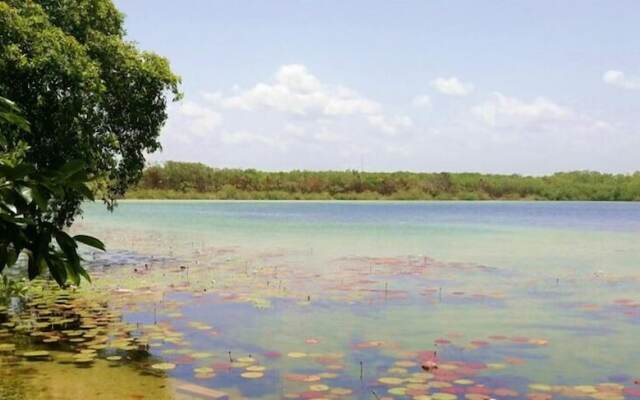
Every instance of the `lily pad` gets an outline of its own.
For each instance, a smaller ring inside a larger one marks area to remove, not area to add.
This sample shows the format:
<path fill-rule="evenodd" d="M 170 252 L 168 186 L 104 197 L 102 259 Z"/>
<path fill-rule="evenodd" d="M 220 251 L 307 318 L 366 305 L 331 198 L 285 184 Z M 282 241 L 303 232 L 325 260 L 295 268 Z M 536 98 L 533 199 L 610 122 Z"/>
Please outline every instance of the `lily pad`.
<path fill-rule="evenodd" d="M 158 363 L 156 364 L 151 365 L 151 366 L 152 369 L 164 371 L 173 370 L 176 366 L 175 364 L 171 363 Z"/>
<path fill-rule="evenodd" d="M 23 353 L 22 356 L 28 359 L 35 359 L 46 358 L 50 356 L 50 352 L 42 350 L 40 351 L 31 351 Z"/>
<path fill-rule="evenodd" d="M 382 377 L 378 379 L 378 382 L 389 385 L 398 385 L 403 383 L 404 381 L 404 379 L 395 377 Z"/>
<path fill-rule="evenodd" d="M 198 374 L 209 374 L 214 372 L 214 369 L 209 367 L 197 367 L 199 368 L 194 368 L 194 372 Z"/>
<path fill-rule="evenodd" d="M 15 344 L 7 343 L 2 343 L 4 344 L 0 344 L 0 352 L 11 352 L 15 350 L 16 348 Z"/>
<path fill-rule="evenodd" d="M 395 388 L 390 388 L 388 391 L 388 393 L 393 395 L 396 396 L 404 396 L 407 394 L 406 391 L 407 389 L 403 387 L 393 387 Z"/>
<path fill-rule="evenodd" d="M 246 379 L 258 379 L 263 377 L 265 375 L 261 372 L 245 372 L 241 374 L 241 378 L 242 377 Z"/>
<path fill-rule="evenodd" d="M 95 358 L 91 357 L 83 357 L 79 358 L 75 358 L 74 360 L 74 363 L 79 364 L 89 364 L 93 362 L 94 362 Z"/>

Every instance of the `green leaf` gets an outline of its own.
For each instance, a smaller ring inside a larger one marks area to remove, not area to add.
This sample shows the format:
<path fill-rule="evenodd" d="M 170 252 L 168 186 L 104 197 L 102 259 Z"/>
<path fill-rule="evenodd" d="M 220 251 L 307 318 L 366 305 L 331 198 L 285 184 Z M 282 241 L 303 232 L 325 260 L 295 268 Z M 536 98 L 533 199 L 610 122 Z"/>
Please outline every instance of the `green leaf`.
<path fill-rule="evenodd" d="M 2 245 L 0 245 L 0 273 L 2 273 L 2 272 L 6 266 L 7 266 L 9 257 L 8 254 L 6 246 Z"/>
<path fill-rule="evenodd" d="M 69 264 L 79 264 L 79 257 L 77 253 L 77 245 L 76 241 L 63 231 L 60 230 L 55 232 L 56 241 L 60 247 L 66 258 Z"/>
<path fill-rule="evenodd" d="M 80 277 L 77 270 L 78 266 L 68 263 L 66 265 L 66 271 L 68 278 L 74 285 L 78 285 L 80 282 Z"/>
<path fill-rule="evenodd" d="M 28 278 L 31 280 L 35 279 L 38 275 L 40 271 L 39 272 L 39 267 L 37 257 L 36 255 L 30 252 L 28 258 Z"/>
<path fill-rule="evenodd" d="M 38 186 L 32 188 L 31 194 L 33 199 L 36 203 L 40 209 L 45 210 L 47 209 L 48 200 L 46 195 L 44 193 Z"/>
<path fill-rule="evenodd" d="M 47 260 L 49 267 L 49 271 L 52 277 L 55 279 L 59 286 L 65 286 L 67 279 L 66 266 L 63 260 L 59 257 L 57 253 L 53 253 L 48 255 Z"/>
<path fill-rule="evenodd" d="M 30 131 L 30 127 L 28 122 L 23 117 L 16 113 L 10 112 L 0 112 L 0 119 L 4 120 L 7 124 L 13 125 L 24 131 Z"/>
<path fill-rule="evenodd" d="M 98 239 L 94 237 L 86 235 L 77 235 L 73 237 L 73 239 L 88 246 L 96 248 L 103 251 L 107 251 L 106 250 L 104 243 Z"/>
<path fill-rule="evenodd" d="M 79 270 L 78 271 L 81 276 L 89 282 L 91 283 L 91 279 L 89 275 L 85 269 L 81 266 L 79 266 Z"/>
<path fill-rule="evenodd" d="M 33 173 L 34 169 L 31 165 L 25 163 L 21 163 L 15 166 L 10 166 L 6 164 L 0 163 L 0 176 L 13 181 L 26 177 L 28 174 Z"/>
<path fill-rule="evenodd" d="M 78 186 L 78 191 L 83 194 L 84 197 L 92 201 L 95 201 L 94 195 L 92 189 L 85 183 L 83 183 Z"/>
<path fill-rule="evenodd" d="M 58 171 L 61 176 L 65 178 L 70 178 L 75 174 L 82 171 L 85 167 L 85 163 L 81 160 L 72 160 L 63 165 Z"/>
<path fill-rule="evenodd" d="M 19 107 L 13 102 L 5 98 L 0 96 L 0 121 L 4 120 L 5 123 L 16 126 L 20 129 L 26 131 L 30 131 L 30 127 L 28 121 L 21 115 L 21 111 Z"/>
<path fill-rule="evenodd" d="M 22 249 L 18 249 L 18 250 L 10 248 L 8 249 L 7 250 L 7 266 L 10 267 L 14 265 L 17 261 L 19 255 L 22 251 Z"/>

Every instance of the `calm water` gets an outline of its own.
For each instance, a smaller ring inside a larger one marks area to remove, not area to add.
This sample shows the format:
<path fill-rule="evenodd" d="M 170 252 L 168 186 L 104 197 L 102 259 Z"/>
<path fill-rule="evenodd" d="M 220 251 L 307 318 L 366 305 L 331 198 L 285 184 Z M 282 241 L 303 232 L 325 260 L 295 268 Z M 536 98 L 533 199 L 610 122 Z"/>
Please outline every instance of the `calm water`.
<path fill-rule="evenodd" d="M 210 241 L 220 246 L 239 246 L 266 249 L 281 248 L 313 251 L 314 258 L 321 259 L 353 255 L 376 256 L 424 255 L 444 261 L 462 261 L 480 263 L 520 272 L 532 271 L 587 274 L 597 271 L 616 273 L 634 272 L 640 258 L 640 204 L 629 203 L 509 202 L 422 202 L 416 203 L 346 202 L 141 202 L 122 202 L 112 215 L 96 204 L 86 207 L 85 220 L 89 228 L 128 229 L 172 236 L 187 241 Z"/>
<path fill-rule="evenodd" d="M 150 348 L 153 356 L 177 366 L 166 373 L 173 382 L 186 382 L 226 392 L 233 398 L 412 398 L 416 399 L 545 398 L 635 398 L 640 392 L 640 353 L 637 346 L 640 330 L 640 203 L 497 203 L 435 202 L 426 203 L 284 202 L 148 202 L 122 202 L 113 214 L 97 204 L 88 205 L 77 230 L 104 237 L 111 252 L 94 260 L 97 270 L 104 270 L 103 282 L 123 288 L 132 280 L 144 281 L 149 288 L 170 287 L 160 300 L 128 300 L 123 306 L 126 321 L 143 326 L 159 326 L 182 335 L 180 341 L 160 343 L 168 332 L 156 336 L 157 346 Z M 426 372 L 421 367 L 432 363 L 438 367 Z M 256 378 L 242 376 L 245 371 L 258 373 Z M 175 396 L 179 395 L 180 384 L 174 384 Z M 212 367 L 213 375 L 202 372 Z"/>

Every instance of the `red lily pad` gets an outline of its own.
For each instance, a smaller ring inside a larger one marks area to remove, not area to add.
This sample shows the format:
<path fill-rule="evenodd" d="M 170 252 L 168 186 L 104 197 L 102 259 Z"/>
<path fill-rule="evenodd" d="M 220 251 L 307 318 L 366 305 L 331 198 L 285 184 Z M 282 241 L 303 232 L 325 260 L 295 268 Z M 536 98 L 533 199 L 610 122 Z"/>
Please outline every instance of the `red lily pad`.
<path fill-rule="evenodd" d="M 436 369 L 431 371 L 431 373 L 435 376 L 437 380 L 446 381 L 452 381 L 463 378 L 462 377 L 462 376 L 458 373 L 443 369 Z"/>
<path fill-rule="evenodd" d="M 516 391 L 508 388 L 497 388 L 499 389 L 495 389 L 493 393 L 497 396 L 504 397 L 518 397 L 519 395 L 520 394 Z"/>
<path fill-rule="evenodd" d="M 454 386 L 445 388 L 438 389 L 442 392 L 454 394 L 458 395 L 462 395 L 466 392 L 465 388 L 457 386 Z"/>
<path fill-rule="evenodd" d="M 507 357 L 504 359 L 507 364 L 514 365 L 523 365 L 527 362 L 524 359 L 515 357 Z"/>
<path fill-rule="evenodd" d="M 553 399 L 552 395 L 543 393 L 531 393 L 533 394 L 528 394 L 527 397 L 528 400 L 551 400 Z"/>
<path fill-rule="evenodd" d="M 640 388 L 630 387 L 625 387 L 627 388 L 623 389 L 623 393 L 625 396 L 640 397 Z"/>
<path fill-rule="evenodd" d="M 213 368 L 217 371 L 221 371 L 230 369 L 231 368 L 231 364 L 227 362 L 217 362 L 212 364 L 212 368 Z"/>
<path fill-rule="evenodd" d="M 173 363 L 176 364 L 181 365 L 190 364 L 194 362 L 195 360 L 194 358 L 188 355 L 182 355 L 184 356 L 180 356 L 173 360 Z"/>
<path fill-rule="evenodd" d="M 323 396 L 323 392 L 313 391 L 306 391 L 301 393 L 297 396 L 301 399 L 313 399 L 322 398 Z"/>
<path fill-rule="evenodd" d="M 474 394 L 490 395 L 493 391 L 489 388 L 484 386 L 480 386 L 476 385 L 476 386 L 469 387 L 466 391 L 467 393 Z"/>
<path fill-rule="evenodd" d="M 437 354 L 433 351 L 421 351 L 417 353 L 417 356 L 418 360 L 424 363 L 430 361 L 436 361 L 437 359 Z"/>

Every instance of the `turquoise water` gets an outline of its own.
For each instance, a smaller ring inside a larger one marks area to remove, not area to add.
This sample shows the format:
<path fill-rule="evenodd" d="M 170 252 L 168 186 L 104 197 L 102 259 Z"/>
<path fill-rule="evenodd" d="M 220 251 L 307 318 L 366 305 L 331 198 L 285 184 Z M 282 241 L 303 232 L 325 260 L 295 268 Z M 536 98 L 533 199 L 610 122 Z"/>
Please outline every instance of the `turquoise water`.
<path fill-rule="evenodd" d="M 96 265 L 113 264 L 114 271 L 140 269 L 145 262 L 155 271 L 182 265 L 192 270 L 192 278 L 180 276 L 190 290 L 169 291 L 166 299 L 172 306 L 158 312 L 158 303 L 132 306 L 125 314 L 129 321 L 144 324 L 159 323 L 185 335 L 189 342 L 156 350 L 153 354 L 177 365 L 170 376 L 220 390 L 231 390 L 249 398 L 340 398 L 336 387 L 351 391 L 346 398 L 422 398 L 471 398 L 484 395 L 496 398 L 619 398 L 637 395 L 640 361 L 637 345 L 640 324 L 640 203 L 504 203 L 430 202 L 426 203 L 334 202 L 209 202 L 125 201 L 111 214 L 97 204 L 89 204 L 77 230 L 104 237 L 111 253 L 95 260 Z M 234 369 L 221 367 L 229 356 L 249 354 L 267 369 L 260 379 L 243 379 Z M 216 362 L 181 358 L 180 346 L 215 354 Z M 216 375 L 207 379 L 194 377 L 194 368 L 216 365 Z M 425 372 L 420 366 L 432 361 L 441 367 L 426 379 L 411 376 Z M 316 377 L 323 373 L 336 374 L 318 381 L 298 382 L 299 375 Z M 193 321 L 215 328 L 215 335 L 194 325 Z"/>
<path fill-rule="evenodd" d="M 548 272 L 588 274 L 595 271 L 616 272 L 633 271 L 638 262 L 640 223 L 640 204 L 632 203 L 470 202 L 407 202 L 403 203 L 361 202 L 238 202 L 161 201 L 148 202 L 121 202 L 115 212 L 109 214 L 99 203 L 86 206 L 85 221 L 94 227 L 151 231 L 156 234 L 175 235 L 181 240 L 209 240 L 219 245 L 244 246 L 255 248 L 284 248 L 298 250 L 316 251 L 315 256 L 366 255 L 372 256 L 425 255 L 442 260 L 474 262 L 521 271 L 541 269 Z"/>

